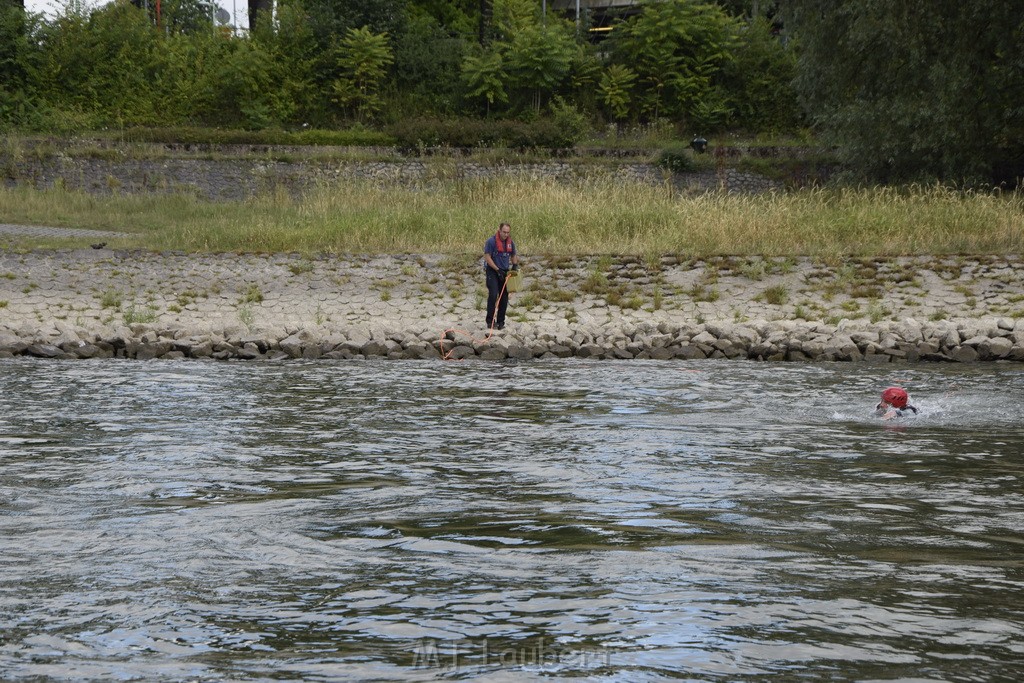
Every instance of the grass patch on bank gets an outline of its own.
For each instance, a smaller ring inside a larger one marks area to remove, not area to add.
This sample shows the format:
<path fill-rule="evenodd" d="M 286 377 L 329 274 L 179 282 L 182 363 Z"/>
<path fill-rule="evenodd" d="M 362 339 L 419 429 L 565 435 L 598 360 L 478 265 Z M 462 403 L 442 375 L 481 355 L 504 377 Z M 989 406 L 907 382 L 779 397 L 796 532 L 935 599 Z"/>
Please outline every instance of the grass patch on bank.
<path fill-rule="evenodd" d="M 59 188 L 44 191 L 22 188 L 0 190 L 0 222 L 99 229 L 131 232 L 131 238 L 110 240 L 110 248 L 126 247 L 197 252 L 401 253 L 477 253 L 484 238 L 502 220 L 510 221 L 516 241 L 525 254 L 645 254 L 821 256 L 984 253 L 1001 254 L 1024 252 L 1024 195 L 965 193 L 937 187 L 814 190 L 755 196 L 708 194 L 681 197 L 673 188 L 596 177 L 569 184 L 526 178 L 508 178 L 464 181 L 450 180 L 415 186 L 390 186 L 361 182 L 318 188 L 299 200 L 281 192 L 242 202 L 210 202 L 186 195 L 135 195 L 98 197 Z M 81 241 L 31 239 L 17 242 L 34 246 L 67 246 Z"/>

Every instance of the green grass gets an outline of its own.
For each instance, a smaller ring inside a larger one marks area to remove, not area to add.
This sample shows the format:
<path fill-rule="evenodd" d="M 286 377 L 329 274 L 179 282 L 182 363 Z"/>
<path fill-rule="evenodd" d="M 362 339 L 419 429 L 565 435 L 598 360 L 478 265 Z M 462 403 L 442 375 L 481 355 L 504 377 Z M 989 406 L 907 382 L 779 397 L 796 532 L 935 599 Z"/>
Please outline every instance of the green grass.
<path fill-rule="evenodd" d="M 0 190 L 0 222 L 126 231 L 131 237 L 108 239 L 110 248 L 134 247 L 155 250 L 329 253 L 476 253 L 490 229 L 503 219 L 512 223 L 514 236 L 523 252 L 554 254 L 686 254 L 691 257 L 726 254 L 784 256 L 807 255 L 838 259 L 846 255 L 954 254 L 1007 254 L 1024 252 L 1024 195 L 959 193 L 937 187 L 818 190 L 763 196 L 708 194 L 682 198 L 670 188 L 615 182 L 601 174 L 573 184 L 510 178 L 469 181 L 445 181 L 413 187 L 352 183 L 320 188 L 298 201 L 281 192 L 244 202 L 211 202 L 184 195 L 95 197 L 62 189 L 41 191 L 25 188 Z M 86 240 L 12 238 L 16 245 L 34 247 L 82 245 Z"/>
<path fill-rule="evenodd" d="M 242 304 L 259 303 L 263 301 L 264 297 L 260 287 L 256 284 L 251 284 L 245 292 L 243 293 L 239 303 Z"/>
<path fill-rule="evenodd" d="M 764 290 L 761 294 L 759 298 L 769 304 L 774 305 L 782 305 L 786 303 L 788 299 L 788 289 L 783 285 L 775 285 Z"/>
<path fill-rule="evenodd" d="M 123 320 L 125 325 L 131 325 L 137 323 L 149 323 L 154 322 L 157 318 L 157 313 L 151 306 L 144 309 L 135 307 L 133 304 L 123 311 Z"/>

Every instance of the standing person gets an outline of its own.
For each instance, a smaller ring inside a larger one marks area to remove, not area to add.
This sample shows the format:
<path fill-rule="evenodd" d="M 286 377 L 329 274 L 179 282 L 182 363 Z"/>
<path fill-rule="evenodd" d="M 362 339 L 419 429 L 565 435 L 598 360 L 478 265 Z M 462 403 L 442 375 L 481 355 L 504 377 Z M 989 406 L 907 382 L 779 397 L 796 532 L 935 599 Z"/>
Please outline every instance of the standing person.
<path fill-rule="evenodd" d="M 505 325 L 505 318 L 508 301 L 508 293 L 505 289 L 505 280 L 509 270 L 518 268 L 519 260 L 515 244 L 511 238 L 511 225 L 504 221 L 499 227 L 497 233 L 486 241 L 484 251 L 486 282 L 488 291 L 487 314 L 486 322 L 489 329 L 502 330 Z"/>

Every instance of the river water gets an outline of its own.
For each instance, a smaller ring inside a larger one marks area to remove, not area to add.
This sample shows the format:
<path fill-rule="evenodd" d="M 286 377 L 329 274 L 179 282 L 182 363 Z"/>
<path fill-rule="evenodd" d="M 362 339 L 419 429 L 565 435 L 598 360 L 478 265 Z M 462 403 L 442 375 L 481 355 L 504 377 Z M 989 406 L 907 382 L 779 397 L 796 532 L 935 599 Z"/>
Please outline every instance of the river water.
<path fill-rule="evenodd" d="M 0 360 L 0 670 L 4 679 L 189 680 L 385 680 L 586 678 L 592 680 L 1018 680 L 1024 670 L 1024 372 L 1020 365 L 808 365 L 741 362 L 317 362 L 255 363 L 87 361 Z M 869 417 L 881 388 L 896 381 L 908 386 L 921 415 L 893 424 Z"/>

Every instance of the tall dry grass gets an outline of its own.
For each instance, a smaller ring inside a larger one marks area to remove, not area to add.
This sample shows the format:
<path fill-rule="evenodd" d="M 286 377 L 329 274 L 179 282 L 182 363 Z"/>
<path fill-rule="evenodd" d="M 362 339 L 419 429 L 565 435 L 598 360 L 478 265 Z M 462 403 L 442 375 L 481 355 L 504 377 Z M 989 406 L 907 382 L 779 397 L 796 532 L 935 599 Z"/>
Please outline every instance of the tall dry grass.
<path fill-rule="evenodd" d="M 420 186 L 386 186 L 365 182 L 318 188 L 300 200 L 281 193 L 242 202 L 214 203 L 187 196 L 117 196 L 101 198 L 59 189 L 40 191 L 19 188 L 0 191 L 0 222 L 120 230 L 133 236 L 110 244 L 159 250 L 284 252 L 380 252 L 475 253 L 500 221 L 510 221 L 516 241 L 526 253 L 577 254 L 746 254 L 827 256 L 970 253 L 1019 253 L 1024 251 L 1024 195 L 959 192 L 941 187 L 826 189 L 754 196 L 713 193 L 686 197 L 669 187 L 620 182 L 601 176 L 570 184 L 526 178 L 509 178 L 468 181 L 438 179 Z"/>

